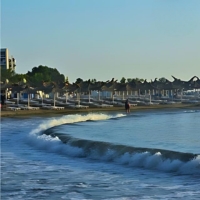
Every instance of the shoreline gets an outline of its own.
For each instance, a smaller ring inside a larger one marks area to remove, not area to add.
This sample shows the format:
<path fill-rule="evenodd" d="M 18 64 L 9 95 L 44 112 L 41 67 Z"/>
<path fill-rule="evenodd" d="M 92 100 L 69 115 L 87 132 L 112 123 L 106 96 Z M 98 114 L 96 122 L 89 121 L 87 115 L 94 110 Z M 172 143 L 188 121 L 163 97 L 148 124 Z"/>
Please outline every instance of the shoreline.
<path fill-rule="evenodd" d="M 21 117 L 40 116 L 54 116 L 61 115 L 66 114 L 64 115 L 75 114 L 83 113 L 102 112 L 112 112 L 117 111 L 125 113 L 125 111 L 124 107 L 110 107 L 106 108 L 92 108 L 82 109 L 84 108 L 78 109 L 72 109 L 66 108 L 63 110 L 46 110 L 42 109 L 36 110 L 21 110 L 13 111 L 1 109 L 1 118 L 10 117 Z M 200 103 L 196 104 L 182 104 L 162 105 L 157 105 L 141 106 L 137 106 L 131 107 L 130 113 L 136 111 L 156 110 L 169 109 L 200 109 Z"/>

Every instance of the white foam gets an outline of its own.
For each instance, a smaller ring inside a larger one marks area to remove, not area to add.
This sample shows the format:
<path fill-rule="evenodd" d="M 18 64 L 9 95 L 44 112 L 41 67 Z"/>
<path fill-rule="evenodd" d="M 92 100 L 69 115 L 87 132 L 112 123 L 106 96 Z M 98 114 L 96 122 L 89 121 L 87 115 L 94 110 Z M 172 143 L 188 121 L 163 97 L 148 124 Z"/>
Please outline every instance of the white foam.
<path fill-rule="evenodd" d="M 140 167 L 148 169 L 152 169 L 161 171 L 170 172 L 177 172 L 181 174 L 200 174 L 200 155 L 190 161 L 186 162 L 179 160 L 164 159 L 160 151 L 152 155 L 152 154 L 148 152 L 138 153 L 131 153 L 133 154 L 127 152 L 121 156 L 117 156 L 117 152 L 115 150 L 109 149 L 103 154 L 99 153 L 96 149 L 90 149 L 90 151 L 86 153 L 83 148 L 70 146 L 69 144 L 65 144 L 60 141 L 57 137 L 52 138 L 51 136 L 47 135 L 39 135 L 41 136 L 34 135 L 30 135 L 29 139 L 29 143 L 30 143 L 40 149 L 44 150 L 48 152 L 75 157 L 87 157 L 91 159 L 107 161 L 112 161 L 124 165 L 128 165 L 132 167 Z"/>
<path fill-rule="evenodd" d="M 116 162 L 123 164 L 127 164 L 131 166 L 138 167 L 143 167 L 149 169 L 157 169 L 162 171 L 171 172 L 173 171 L 182 174 L 196 174 L 194 173 L 200 174 L 200 155 L 197 156 L 197 157 L 190 161 L 186 162 L 180 161 L 182 160 L 177 160 L 163 159 L 162 154 L 159 152 L 158 152 L 153 155 L 148 152 L 143 152 L 145 153 L 138 153 L 132 154 L 126 153 L 118 158 L 115 159 Z"/>
<path fill-rule="evenodd" d="M 32 145 L 38 148 L 39 149 L 41 149 L 51 153 L 57 153 L 57 154 L 73 156 L 78 157 L 83 156 L 83 149 L 82 149 L 78 147 L 73 147 L 69 145 L 67 145 L 60 141 L 58 137 L 54 137 L 54 138 L 48 135 L 35 135 L 31 134 L 27 139 L 27 142 Z"/>
<path fill-rule="evenodd" d="M 195 173 L 198 169 L 199 174 L 200 172 L 200 156 L 199 154 L 196 158 L 188 162 L 183 164 L 180 168 L 180 172 L 185 174 L 186 173 L 190 174 L 191 173 Z"/>
<path fill-rule="evenodd" d="M 197 110 L 188 110 L 183 112 L 187 113 L 194 113 L 199 111 Z"/>
<path fill-rule="evenodd" d="M 111 115 L 103 114 L 99 113 L 101 114 L 90 113 L 92 114 L 82 115 L 78 114 L 74 115 L 67 115 L 62 117 L 50 119 L 45 121 L 42 123 L 35 129 L 30 132 L 30 134 L 36 134 L 49 128 L 60 125 L 68 123 L 74 123 L 81 122 L 89 120 L 93 120 L 95 121 L 100 120 L 104 120 L 113 118 L 117 118 L 125 116 L 124 114 Z"/>
<path fill-rule="evenodd" d="M 73 156 L 83 156 L 83 149 L 77 147 L 73 147 L 69 145 L 63 144 L 58 137 L 52 137 L 48 135 L 42 134 L 44 135 L 38 135 L 40 132 L 52 127 L 68 123 L 72 123 L 81 122 L 89 120 L 96 120 L 94 121 L 100 120 L 104 120 L 112 118 L 116 118 L 126 116 L 122 114 L 112 115 L 100 114 L 96 114 L 90 113 L 92 114 L 82 115 L 77 114 L 75 115 L 68 115 L 61 117 L 57 118 L 49 119 L 40 124 L 37 128 L 31 131 L 27 139 L 27 142 L 40 149 L 47 150 L 45 151 L 56 153 L 68 155 Z"/>

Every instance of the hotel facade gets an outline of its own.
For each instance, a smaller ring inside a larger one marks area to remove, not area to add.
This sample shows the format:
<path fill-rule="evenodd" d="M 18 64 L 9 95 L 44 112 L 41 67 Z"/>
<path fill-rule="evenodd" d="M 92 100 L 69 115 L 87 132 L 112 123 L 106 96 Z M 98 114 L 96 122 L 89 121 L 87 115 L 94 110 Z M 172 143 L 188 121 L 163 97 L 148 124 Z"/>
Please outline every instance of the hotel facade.
<path fill-rule="evenodd" d="M 16 62 L 15 58 L 9 56 L 9 52 L 7 48 L 1 48 L 0 51 L 0 67 L 3 69 L 10 69 L 11 71 L 15 71 L 16 63 Z"/>

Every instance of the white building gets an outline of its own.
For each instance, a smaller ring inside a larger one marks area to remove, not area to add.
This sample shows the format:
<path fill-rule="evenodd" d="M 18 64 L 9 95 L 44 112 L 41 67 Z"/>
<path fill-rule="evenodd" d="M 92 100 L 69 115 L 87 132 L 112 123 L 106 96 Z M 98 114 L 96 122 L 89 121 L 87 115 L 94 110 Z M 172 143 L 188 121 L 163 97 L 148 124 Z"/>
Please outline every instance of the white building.
<path fill-rule="evenodd" d="M 9 69 L 13 71 L 15 71 L 16 64 L 16 60 L 12 57 L 9 57 L 9 53 L 7 48 L 3 48 L 1 49 L 0 50 L 0 67 L 3 69 Z"/>

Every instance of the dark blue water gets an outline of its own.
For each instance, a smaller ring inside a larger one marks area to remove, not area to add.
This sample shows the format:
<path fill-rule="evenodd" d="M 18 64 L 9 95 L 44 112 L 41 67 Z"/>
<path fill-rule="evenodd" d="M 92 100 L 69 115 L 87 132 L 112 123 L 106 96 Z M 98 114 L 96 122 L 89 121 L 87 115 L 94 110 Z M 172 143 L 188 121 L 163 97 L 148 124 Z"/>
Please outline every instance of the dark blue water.
<path fill-rule="evenodd" d="M 197 110 L 181 110 L 167 111 L 161 111 L 136 112 L 126 115 L 119 113 L 95 113 L 79 115 L 69 115 L 57 117 L 45 118 L 36 117 L 25 119 L 19 119 L 3 118 L 1 122 L 1 172 L 2 186 L 1 195 L 2 199 L 190 199 L 199 199 L 200 195 L 200 146 L 200 112 Z"/>

